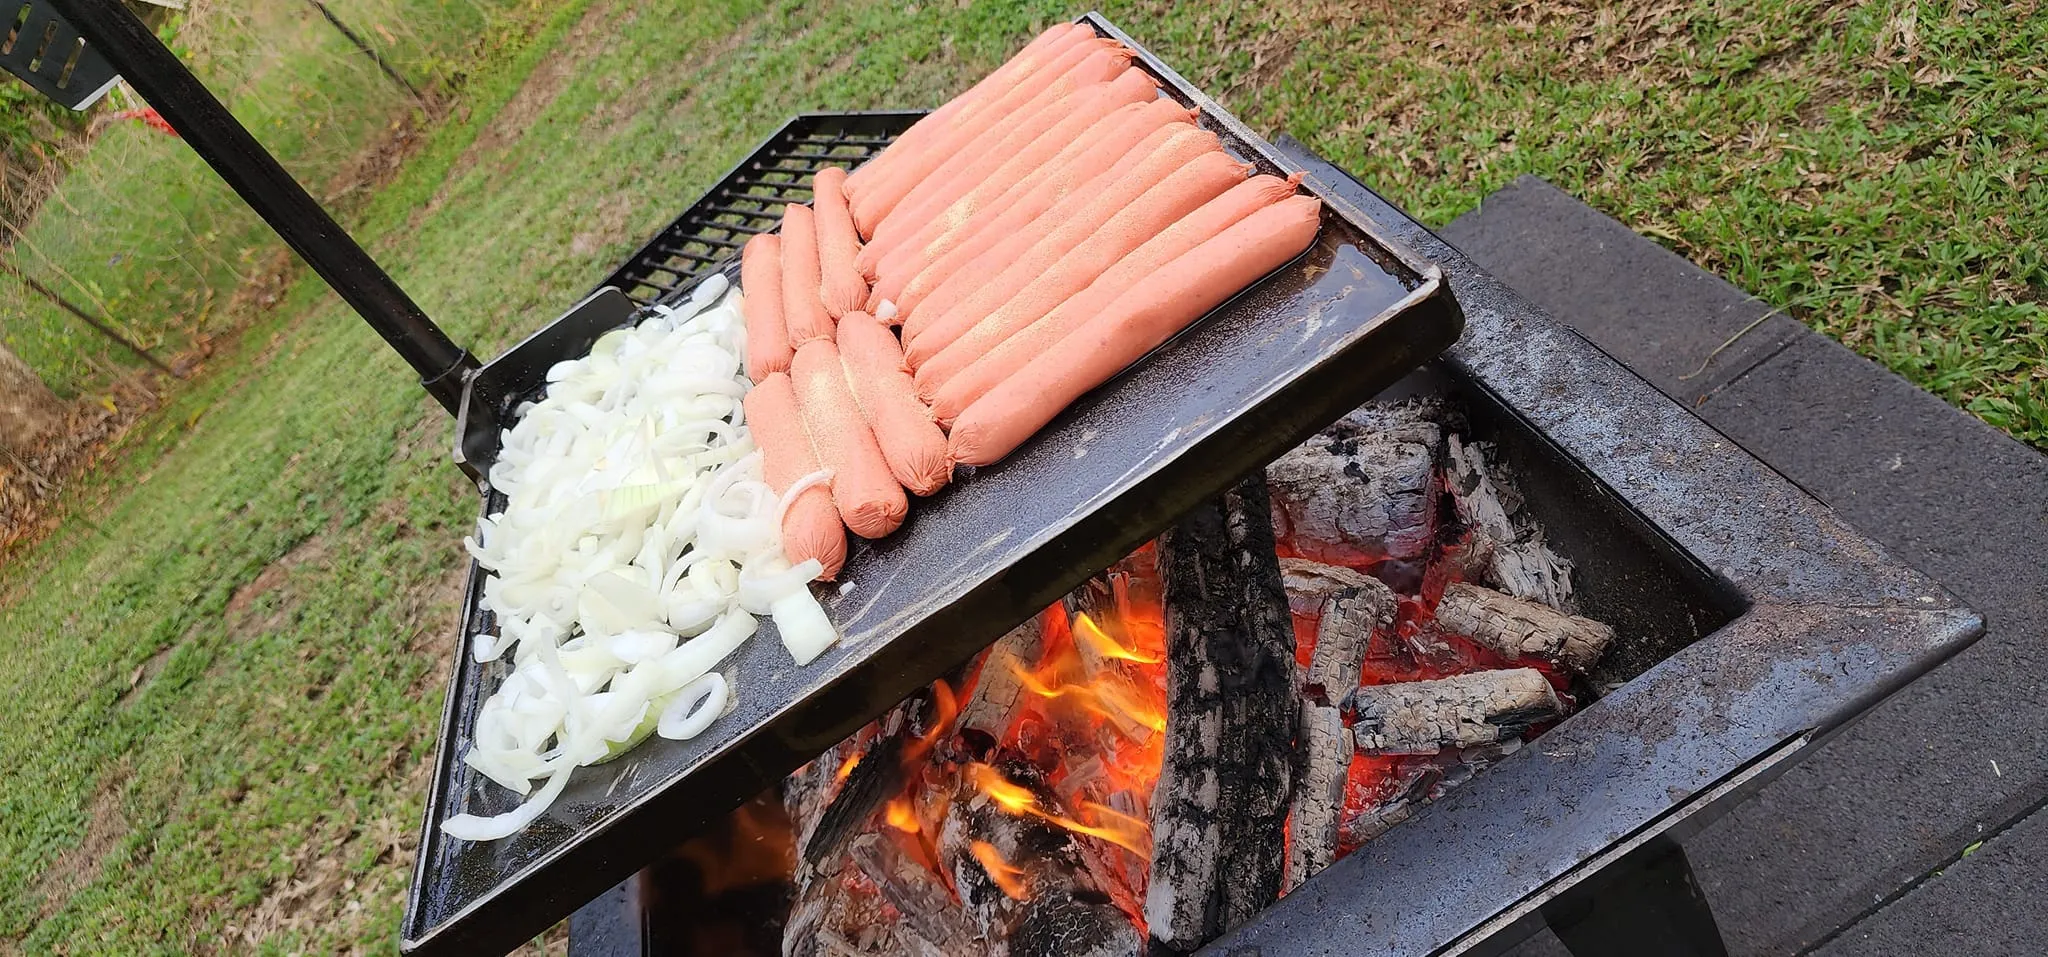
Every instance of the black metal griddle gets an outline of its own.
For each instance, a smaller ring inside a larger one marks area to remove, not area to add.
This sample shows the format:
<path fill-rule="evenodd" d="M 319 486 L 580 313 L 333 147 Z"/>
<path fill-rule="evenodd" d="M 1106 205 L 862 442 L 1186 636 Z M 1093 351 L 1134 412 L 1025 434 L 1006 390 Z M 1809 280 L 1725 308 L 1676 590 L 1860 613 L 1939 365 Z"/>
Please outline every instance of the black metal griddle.
<path fill-rule="evenodd" d="M 1004 462 L 966 474 L 937 496 L 918 502 L 904 528 L 883 541 L 856 545 L 841 576 L 854 587 L 823 598 L 845 640 L 807 668 L 793 667 L 769 623 L 724 668 L 736 683 L 737 708 L 692 742 L 651 740 L 611 764 L 573 772 L 567 791 L 539 821 L 502 842 L 448 840 L 437 824 L 455 813 L 499 814 L 522 800 L 463 765 L 474 713 L 510 666 L 473 662 L 469 642 L 494 624 L 477 607 L 485 574 L 473 564 L 401 947 L 411 953 L 501 952 L 538 932 L 935 678 L 1210 497 L 1449 346 L 1463 326 L 1442 270 L 1388 238 L 1339 198 L 1326 196 L 1321 231 L 1308 252 L 1258 282 L 1073 407 Z M 478 483 L 487 513 L 504 504 L 483 478 L 517 402 L 540 393 L 548 365 L 583 354 L 598 334 L 635 321 L 639 308 L 619 289 L 607 287 L 485 366 L 453 343 L 118 0 L 49 0 L 57 19 L 79 27 L 79 57 L 95 53 L 129 80 L 184 138 L 420 375 L 424 387 L 459 417 L 457 460 Z M 793 167 L 742 164 L 727 180 L 736 207 L 709 211 L 710 224 L 687 224 L 695 244 L 656 237 L 655 251 L 678 283 L 632 274 L 635 289 L 680 294 L 687 275 L 731 261 L 745 234 L 768 227 L 765 204 L 742 198 L 784 188 L 843 147 L 867 147 L 851 119 Z M 1270 173 L 1295 171 L 1274 149 L 1098 14 L 1081 21 L 1131 46 L 1168 95 L 1194 108 L 1230 151 Z"/>
<path fill-rule="evenodd" d="M 451 692 L 402 939 L 409 951 L 443 953 L 503 949 L 546 927 L 978 651 L 1089 576 L 1451 344 L 1463 326 L 1440 269 L 1390 241 L 1342 200 L 1326 196 L 1322 229 L 1309 252 L 1252 287 L 1073 408 L 1011 457 L 915 504 L 905 528 L 881 542 L 856 544 L 842 575 L 853 589 L 823 599 L 846 640 L 805 669 L 793 667 L 769 624 L 723 670 L 736 681 L 738 708 L 692 742 L 651 740 L 611 764 L 579 770 L 551 810 L 522 834 L 485 845 L 448 839 L 434 825 L 456 813 L 499 814 L 520 800 L 460 762 L 471 741 L 472 716 L 511 665 L 475 665 L 467 653 L 469 637 L 492 627 L 477 607 L 484 575 L 474 567 L 465 603 L 462 654 Z M 615 276 L 650 300 L 687 296 L 691 277 L 736 269 L 729 256 L 749 234 L 770 227 L 784 200 L 802 199 L 809 172 L 907 126 L 916 114 L 804 116 L 766 144 Z M 512 408 L 539 392 L 546 367 L 635 317 L 636 303 L 609 285 L 550 326 L 480 370 L 466 396 L 460 427 L 462 460 L 486 472 Z M 1271 147 L 1101 17 L 1082 20 L 1133 47 L 1170 96 L 1194 107 L 1231 152 L 1273 174 L 1296 170 Z M 486 488 L 486 511 L 502 507 Z"/>

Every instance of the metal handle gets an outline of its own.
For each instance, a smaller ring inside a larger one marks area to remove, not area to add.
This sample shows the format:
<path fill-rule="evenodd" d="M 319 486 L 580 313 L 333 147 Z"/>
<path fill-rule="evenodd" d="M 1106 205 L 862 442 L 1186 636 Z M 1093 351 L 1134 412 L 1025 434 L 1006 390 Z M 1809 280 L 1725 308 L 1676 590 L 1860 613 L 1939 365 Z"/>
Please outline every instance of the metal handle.
<path fill-rule="evenodd" d="M 421 375 L 421 384 L 452 414 L 457 412 L 465 380 L 479 365 L 473 356 L 453 343 L 358 245 L 120 0 L 48 0 L 267 224 Z"/>

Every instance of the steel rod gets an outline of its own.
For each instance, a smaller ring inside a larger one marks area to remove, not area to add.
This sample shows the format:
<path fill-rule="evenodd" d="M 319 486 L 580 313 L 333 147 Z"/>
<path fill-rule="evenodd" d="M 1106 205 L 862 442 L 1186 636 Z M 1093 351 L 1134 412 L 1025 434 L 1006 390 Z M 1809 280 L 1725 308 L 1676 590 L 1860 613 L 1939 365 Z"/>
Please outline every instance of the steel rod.
<path fill-rule="evenodd" d="M 425 105 L 426 99 L 419 89 L 400 73 L 375 49 L 370 46 L 354 31 L 342 21 L 320 0 L 304 0 L 362 53 L 374 62 L 387 77 L 407 90 L 415 100 Z"/>
<path fill-rule="evenodd" d="M 76 317 L 105 337 L 123 347 L 155 368 L 175 378 L 184 378 L 168 365 L 97 318 L 34 279 L 13 263 L 5 263 L 5 268 L 12 273 L 30 289 Z"/>
<path fill-rule="evenodd" d="M 51 0 L 51 4 L 243 199 L 421 376 L 421 384 L 452 414 L 458 410 L 464 381 L 479 363 L 450 339 L 252 136 L 192 73 L 118 0 Z"/>

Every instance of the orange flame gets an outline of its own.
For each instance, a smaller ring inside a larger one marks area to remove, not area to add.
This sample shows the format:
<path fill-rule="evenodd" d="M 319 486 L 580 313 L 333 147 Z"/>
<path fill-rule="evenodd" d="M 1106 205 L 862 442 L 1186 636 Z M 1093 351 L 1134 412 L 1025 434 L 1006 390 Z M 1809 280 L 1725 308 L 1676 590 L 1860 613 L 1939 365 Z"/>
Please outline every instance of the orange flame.
<path fill-rule="evenodd" d="M 948 683 L 943 678 L 933 683 L 933 691 L 935 715 L 929 729 L 903 751 L 902 760 L 905 767 L 911 767 L 934 748 L 959 713 L 960 709 L 957 697 Z"/>
<path fill-rule="evenodd" d="M 921 827 L 908 796 L 904 795 L 890 800 L 885 807 L 885 819 L 889 825 L 907 833 L 919 833 Z"/>
<path fill-rule="evenodd" d="M 1128 719 L 1156 733 L 1165 731 L 1167 717 L 1163 709 L 1145 700 L 1121 683 L 1114 681 L 1101 681 L 1089 684 L 1051 683 L 1012 661 L 1008 664 L 1025 688 L 1032 693 L 1048 699 L 1058 699 L 1073 696 L 1076 704 L 1085 710 L 1116 722 Z"/>
<path fill-rule="evenodd" d="M 981 865 L 990 878 L 1007 896 L 1020 901 L 1028 899 L 1028 888 L 1023 871 L 1008 864 L 993 846 L 985 842 L 976 840 L 970 844 L 970 852 Z"/>
<path fill-rule="evenodd" d="M 1151 850 L 1149 823 L 1094 802 L 1084 802 L 1084 807 L 1105 823 L 1093 825 L 1062 815 L 1051 813 L 1042 809 L 1031 791 L 1006 779 L 998 770 L 986 764 L 974 763 L 966 769 L 973 784 L 989 796 L 1007 812 L 1018 815 L 1029 814 L 1073 832 L 1101 839 L 1149 860 Z"/>
<path fill-rule="evenodd" d="M 1074 635 L 1102 657 L 1128 661 L 1140 664 L 1158 664 L 1164 661 L 1163 655 L 1148 654 L 1125 646 L 1117 641 L 1104 631 L 1085 613 L 1080 613 L 1075 616 L 1072 628 Z"/>
<path fill-rule="evenodd" d="M 993 799 L 1009 813 L 1020 814 L 1033 809 L 1037 799 L 1029 790 L 1006 779 L 999 771 L 987 764 L 977 762 L 969 765 L 967 771 L 973 784 Z"/>
<path fill-rule="evenodd" d="M 835 773 L 835 783 L 843 783 L 850 775 L 860 762 L 863 752 L 855 751 L 847 756 Z"/>

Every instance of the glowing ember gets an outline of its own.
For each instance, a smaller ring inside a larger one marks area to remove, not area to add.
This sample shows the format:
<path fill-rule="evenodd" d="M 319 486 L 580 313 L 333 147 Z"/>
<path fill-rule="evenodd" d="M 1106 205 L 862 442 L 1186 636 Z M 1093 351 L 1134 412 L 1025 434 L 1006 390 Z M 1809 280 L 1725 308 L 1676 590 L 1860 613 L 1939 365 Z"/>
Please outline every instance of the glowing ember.
<path fill-rule="evenodd" d="M 1024 872 L 1008 864 L 993 846 L 984 841 L 974 841 L 970 846 L 970 852 L 992 880 L 1006 895 L 1016 900 L 1027 900 L 1029 888 L 1025 880 Z"/>
<path fill-rule="evenodd" d="M 908 796 L 898 796 L 887 803 L 885 810 L 885 820 L 890 826 L 907 833 L 916 834 L 922 829 Z"/>
<path fill-rule="evenodd" d="M 855 751 L 847 755 L 835 774 L 835 783 L 842 783 L 848 778 L 859 763 L 863 752 Z"/>

